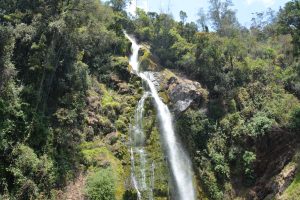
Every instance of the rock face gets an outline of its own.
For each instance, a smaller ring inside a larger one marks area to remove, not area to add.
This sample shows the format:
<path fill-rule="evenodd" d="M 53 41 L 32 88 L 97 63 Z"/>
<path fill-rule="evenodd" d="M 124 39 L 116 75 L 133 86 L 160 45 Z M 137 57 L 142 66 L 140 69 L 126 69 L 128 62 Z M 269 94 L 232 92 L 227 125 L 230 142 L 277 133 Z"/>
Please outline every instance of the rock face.
<path fill-rule="evenodd" d="M 281 194 L 285 191 L 286 188 L 290 185 L 294 178 L 297 167 L 298 166 L 294 163 L 290 163 L 282 170 L 280 174 L 275 177 L 275 181 L 269 185 L 267 186 L 271 187 L 276 195 L 275 194 L 275 199 L 280 199 Z"/>
<path fill-rule="evenodd" d="M 262 137 L 256 146 L 257 158 L 257 162 L 255 168 L 255 172 L 258 178 L 254 186 L 249 194 L 247 199 L 263 199 L 267 200 L 276 199 L 280 199 L 281 195 L 284 191 L 290 184 L 294 178 L 297 167 L 295 163 L 291 162 L 292 158 L 295 153 L 295 149 L 296 141 L 295 136 L 284 130 L 276 128 L 271 129 L 271 134 L 267 134 Z"/>
<path fill-rule="evenodd" d="M 173 78 L 169 79 L 167 87 L 168 87 L 168 94 L 172 103 L 173 103 L 174 107 L 175 110 L 181 112 L 185 111 L 188 108 L 193 104 L 196 104 L 201 106 L 206 100 L 207 96 L 207 92 L 202 87 L 200 83 L 193 81 L 185 79 L 179 79 L 175 77 L 171 77 Z"/>
<path fill-rule="evenodd" d="M 143 71 L 149 71 L 148 75 L 151 80 L 155 85 L 160 93 L 160 95 L 164 101 L 164 102 L 169 104 L 174 112 L 178 114 L 179 113 L 183 112 L 193 105 L 201 107 L 207 102 L 208 91 L 202 88 L 201 83 L 187 79 L 180 76 L 175 75 L 174 73 L 167 69 L 161 71 L 162 67 L 158 64 L 158 60 L 150 51 L 146 44 L 141 49 L 139 53 L 140 57 L 139 59 L 140 65 L 140 69 Z"/>
<path fill-rule="evenodd" d="M 153 78 L 158 82 L 159 82 L 161 94 L 162 98 L 166 101 L 168 101 L 172 108 L 175 113 L 179 113 L 183 112 L 192 106 L 196 106 L 200 107 L 204 106 L 207 101 L 208 91 L 203 88 L 199 82 L 194 81 L 184 78 L 178 76 L 168 70 L 161 71 L 163 72 L 153 74 Z"/>

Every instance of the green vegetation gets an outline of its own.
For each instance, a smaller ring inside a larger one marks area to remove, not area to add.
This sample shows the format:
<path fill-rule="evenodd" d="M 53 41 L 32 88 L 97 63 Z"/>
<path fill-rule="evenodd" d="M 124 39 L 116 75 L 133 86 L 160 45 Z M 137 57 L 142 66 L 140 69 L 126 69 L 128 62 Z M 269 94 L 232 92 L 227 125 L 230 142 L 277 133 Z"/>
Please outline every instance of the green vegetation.
<path fill-rule="evenodd" d="M 125 127 L 133 113 L 136 99 L 131 97 L 135 97 L 135 81 L 131 81 L 131 76 L 128 70 L 128 61 L 126 57 L 129 50 L 129 44 L 122 33 L 122 28 L 116 26 L 120 14 L 97 0 L 77 1 L 33 1 L 29 3 L 25 1 L 9 1 L 5 0 L 0 2 L 0 153 L 1 157 L 0 168 L 0 198 L 19 199 L 49 199 L 77 176 L 78 172 L 87 170 L 94 164 L 86 157 L 104 153 L 100 149 L 88 150 L 81 152 L 80 145 L 85 142 L 93 141 L 96 136 L 102 138 L 110 133 L 120 131 L 125 135 L 128 127 Z M 119 159 L 125 156 L 124 147 L 116 138 L 114 142 L 116 146 L 114 152 Z M 122 188 L 115 186 L 118 200 L 124 194 L 123 184 Z M 108 149 L 106 153 L 110 159 L 113 149 Z M 130 95 L 121 96 L 129 91 Z M 121 125 L 115 125 L 117 120 Z"/>
<path fill-rule="evenodd" d="M 300 181 L 300 173 L 298 172 L 295 177 L 295 178 L 291 184 L 287 189 L 283 195 L 282 194 L 282 199 L 289 200 L 295 200 L 299 197 L 300 193 L 299 195 Z"/>
<path fill-rule="evenodd" d="M 97 171 L 93 174 L 89 175 L 87 179 L 86 192 L 86 196 L 91 200 L 115 200 L 115 181 L 113 177 L 114 175 L 111 169 L 103 169 L 98 171 Z"/>
<path fill-rule="evenodd" d="M 88 180 L 91 179 L 91 185 L 89 185 L 89 181 L 87 181 L 87 196 L 91 199 L 103 199 L 107 198 L 99 193 L 105 193 L 107 189 L 103 182 L 109 182 L 110 188 L 109 193 L 112 193 L 112 195 L 108 195 L 107 199 L 114 199 L 121 200 L 125 191 L 124 184 L 126 176 L 122 163 L 117 157 L 121 155 L 124 156 L 130 156 L 126 155 L 127 149 L 124 150 L 125 147 L 118 143 L 118 138 L 112 138 L 109 140 L 116 140 L 115 145 L 111 146 L 111 141 L 101 140 L 96 139 L 92 142 L 85 142 L 80 145 L 81 153 L 83 156 L 83 161 L 86 166 L 89 166 L 88 172 L 89 172 Z M 95 191 L 98 194 L 91 192 L 92 196 L 89 196 L 90 192 L 89 193 L 90 189 Z M 116 152 L 112 151 L 112 148 L 115 148 L 118 147 Z M 103 188 L 96 188 L 100 185 L 103 185 Z M 103 172 L 103 177 L 101 176 Z"/>
<path fill-rule="evenodd" d="M 130 127 L 136 104 L 142 93 L 140 79 L 130 72 L 127 56 L 130 50 L 130 43 L 124 38 L 123 29 L 134 35 L 145 46 L 140 53 L 141 67 L 147 70 L 160 70 L 165 77 L 161 82 L 160 95 L 166 103 L 171 102 L 165 89 L 171 76 L 180 75 L 199 82 L 208 90 L 207 105 L 193 106 L 176 117 L 176 128 L 192 159 L 200 193 L 210 199 L 255 198 L 250 191 L 257 190 L 257 196 L 272 179 L 258 169 L 261 163 L 283 158 L 284 163 L 277 164 L 272 170 L 280 172 L 290 159 L 299 142 L 300 118 L 300 34 L 299 25 L 300 15 L 299 0 L 291 0 L 277 13 L 271 10 L 259 13 L 254 17 L 250 28 L 244 27 L 238 22 L 230 0 L 210 0 L 210 10 L 206 13 L 200 9 L 198 22 L 187 22 L 188 13 L 180 12 L 180 22 L 175 21 L 169 14 L 146 13 L 142 10 L 137 10 L 137 17 L 132 18 L 124 12 L 125 0 L 112 0 L 105 4 L 96 0 L 81 0 L 59 1 L 34 0 L 29 3 L 25 0 L 1 0 L 0 6 L 0 199 L 55 199 L 68 183 L 76 178 L 78 171 L 88 175 L 85 192 L 88 199 L 136 199 L 136 194 L 130 186 L 130 156 L 128 150 Z M 155 198 L 166 199 L 168 195 L 168 171 L 162 151 L 155 112 L 150 99 L 146 99 L 144 124 L 148 155 L 156 163 Z M 298 169 L 295 178 L 283 195 L 287 199 L 296 198 L 300 189 Z M 283 139 L 296 141 L 281 148 L 275 148 Z M 264 154 L 270 147 L 275 149 L 276 157 Z M 291 147 L 288 153 L 282 152 Z"/>
<path fill-rule="evenodd" d="M 290 184 L 285 191 L 281 194 L 280 198 L 284 200 L 295 200 L 299 197 L 300 179 L 300 175 L 299 166 L 300 162 L 299 152 L 297 152 L 295 156 L 293 158 L 292 162 L 286 166 L 286 168 L 290 168 L 296 166 L 296 169 L 294 178 Z"/>
<path fill-rule="evenodd" d="M 284 130 L 286 134 L 299 132 L 299 94 L 298 89 L 300 77 L 299 64 L 299 1 L 295 0 L 289 2 L 277 13 L 271 10 L 257 14 L 253 19 L 250 29 L 241 26 L 236 18 L 231 1 L 211 0 L 209 13 L 204 13 L 203 9 L 199 14 L 198 27 L 194 22 L 186 22 L 188 13 L 179 12 L 181 21 L 177 22 L 170 16 L 166 14 L 147 13 L 138 9 L 137 18 L 133 20 L 127 29 L 135 35 L 139 41 L 149 44 L 152 53 L 159 61 L 162 66 L 189 76 L 189 77 L 202 83 L 209 91 L 207 110 L 199 108 L 191 108 L 177 118 L 177 130 L 192 156 L 202 186 L 210 199 L 233 199 L 232 190 L 234 181 L 238 180 L 242 183 L 239 187 L 249 188 L 254 187 L 259 178 L 255 166 L 260 162 L 257 158 L 259 151 L 257 146 L 266 138 L 273 138 L 278 129 Z M 208 23 L 212 24 L 213 31 L 209 31 Z M 162 83 L 163 88 L 166 83 Z"/>

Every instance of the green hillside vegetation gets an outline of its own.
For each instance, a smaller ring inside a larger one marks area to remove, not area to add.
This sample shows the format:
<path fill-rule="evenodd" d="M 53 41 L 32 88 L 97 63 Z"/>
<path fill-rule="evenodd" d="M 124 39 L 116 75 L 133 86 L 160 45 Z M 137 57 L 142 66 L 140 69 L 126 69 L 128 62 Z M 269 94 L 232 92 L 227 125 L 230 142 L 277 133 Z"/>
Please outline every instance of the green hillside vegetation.
<path fill-rule="evenodd" d="M 257 172 L 259 150 L 257 145 L 267 137 L 271 138 L 278 128 L 286 134 L 279 136 L 299 140 L 299 122 L 298 117 L 299 107 L 299 45 L 299 1 L 290 1 L 277 13 L 270 11 L 263 13 L 257 13 L 257 17 L 252 19 L 250 30 L 240 25 L 228 1 L 210 0 L 210 10 L 204 15 L 209 17 L 206 21 L 199 19 L 198 24 L 184 21 L 187 16 L 181 15 L 182 21 L 176 23 L 171 16 L 164 14 L 146 13 L 142 10 L 138 10 L 137 17 L 130 24 L 128 29 L 142 42 L 149 43 L 152 52 L 164 67 L 187 74 L 190 78 L 198 81 L 207 87 L 210 94 L 206 114 L 197 108 L 186 111 L 177 121 L 177 129 L 193 156 L 194 164 L 198 171 L 198 177 L 208 196 L 212 199 L 233 199 L 235 195 L 233 191 L 237 186 L 235 182 L 240 179 L 242 187 L 238 186 L 240 190 L 254 186 L 259 179 Z M 207 23 L 212 23 L 213 32 L 209 30 Z M 296 187 L 295 181 L 291 187 Z M 224 6 L 217 7 L 219 3 Z"/>
<path fill-rule="evenodd" d="M 141 58 L 143 69 L 153 70 L 168 69 L 191 79 L 200 82 L 209 92 L 207 105 L 203 107 L 192 107 L 175 117 L 176 130 L 191 156 L 201 195 L 214 200 L 242 198 L 252 198 L 263 199 L 267 197 L 267 183 L 292 161 L 296 167 L 294 177 L 282 193 L 282 199 L 296 199 L 300 189 L 299 161 L 300 125 L 300 0 L 291 0 L 277 13 L 271 10 L 256 14 L 249 29 L 238 22 L 231 1 L 210 0 L 210 10 L 206 13 L 200 11 L 198 23 L 185 21 L 189 14 L 180 11 L 181 21 L 176 22 L 170 14 L 139 11 L 134 19 L 124 11 L 125 1 L 113 0 L 105 4 L 96 0 L 47 1 L 43 0 L 0 0 L 0 199 L 57 199 L 66 186 L 77 178 L 79 173 L 84 173 L 87 178 L 84 191 L 87 198 L 93 200 L 136 199 L 136 193 L 130 187 L 130 158 L 128 144 L 135 107 L 142 94 L 141 80 L 131 72 L 127 57 L 130 53 L 130 42 L 124 37 L 123 29 L 135 36 L 140 43 L 148 44 L 146 52 Z M 148 101 L 145 124 L 149 141 L 149 156 L 157 161 L 160 168 L 157 193 L 162 200 L 167 198 L 168 175 L 161 150 L 158 130 L 156 126 L 155 111 Z M 161 87 L 161 95 L 167 104 L 170 100 Z"/>

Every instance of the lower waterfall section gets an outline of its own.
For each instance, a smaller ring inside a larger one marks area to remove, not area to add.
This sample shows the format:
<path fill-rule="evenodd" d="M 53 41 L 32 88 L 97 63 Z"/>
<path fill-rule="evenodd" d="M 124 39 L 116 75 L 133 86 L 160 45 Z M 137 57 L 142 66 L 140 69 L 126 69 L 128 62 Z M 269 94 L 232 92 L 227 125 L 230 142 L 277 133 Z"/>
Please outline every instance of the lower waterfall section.
<path fill-rule="evenodd" d="M 133 54 L 130 58 L 130 63 L 135 73 L 146 83 L 146 87 L 149 91 L 145 93 L 139 102 L 136 110 L 135 123 L 133 127 L 131 140 L 132 146 L 131 153 L 132 175 L 132 181 L 137 193 L 138 199 L 154 199 L 153 195 L 154 185 L 156 181 L 155 176 L 155 163 L 148 159 L 145 150 L 145 137 L 143 123 L 144 117 L 143 115 L 146 97 L 151 96 L 156 108 L 157 116 L 159 120 L 161 140 L 163 144 L 165 154 L 164 156 L 168 164 L 168 170 L 171 177 L 170 185 L 167 187 L 172 189 L 172 199 L 181 200 L 194 200 L 196 197 L 193 182 L 193 178 L 192 165 L 180 142 L 176 137 L 173 126 L 172 117 L 167 105 L 164 104 L 158 94 L 158 92 L 152 80 L 151 73 L 143 72 L 139 72 L 138 54 L 140 47 L 135 41 L 135 40 L 126 34 L 126 36 L 132 43 Z M 137 165 L 137 160 L 139 160 L 139 164 Z M 168 192 L 167 196 L 171 195 Z M 139 166 L 138 170 L 136 166 Z"/>
<path fill-rule="evenodd" d="M 143 128 L 143 120 L 144 106 L 146 98 L 149 97 L 149 93 L 147 91 L 142 97 L 139 102 L 135 112 L 135 117 L 134 124 L 131 131 L 131 174 L 132 184 L 137 192 L 138 199 L 144 199 L 148 197 L 147 199 L 152 200 L 153 198 L 153 190 L 152 183 L 146 181 L 148 180 L 146 176 L 148 174 L 155 176 L 149 169 L 147 159 L 147 155 L 144 148 L 145 142 L 145 136 Z M 136 166 L 139 166 L 138 170 Z M 151 181 L 153 178 L 151 176 Z"/>
<path fill-rule="evenodd" d="M 131 185 L 135 191 L 136 200 L 137 199 L 149 200 L 156 199 L 166 200 L 169 195 L 168 189 L 169 187 L 169 174 L 165 160 L 165 157 L 163 153 L 159 135 L 158 127 L 156 127 L 156 116 L 155 109 L 152 103 L 149 92 L 145 92 L 138 104 L 135 111 L 135 117 L 130 130 L 131 134 L 130 140 L 131 148 L 130 146 L 131 172 Z"/>

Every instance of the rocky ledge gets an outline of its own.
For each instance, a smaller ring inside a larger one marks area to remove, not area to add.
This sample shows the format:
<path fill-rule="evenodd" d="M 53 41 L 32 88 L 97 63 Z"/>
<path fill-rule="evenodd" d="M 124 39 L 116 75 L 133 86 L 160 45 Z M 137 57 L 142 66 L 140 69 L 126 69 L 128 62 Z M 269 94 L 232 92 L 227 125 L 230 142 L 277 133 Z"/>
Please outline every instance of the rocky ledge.
<path fill-rule="evenodd" d="M 202 87 L 200 83 L 195 81 L 190 80 L 167 69 L 161 70 L 164 68 L 158 64 L 159 62 L 157 57 L 150 52 L 150 47 L 144 44 L 139 53 L 139 59 L 141 71 L 147 71 L 148 76 L 152 81 L 158 89 L 160 95 L 164 101 L 164 102 L 169 104 L 172 110 L 176 115 L 185 111 L 190 107 L 193 106 L 203 107 L 207 101 L 208 95 L 208 91 Z"/>
<path fill-rule="evenodd" d="M 148 72 L 150 77 L 158 89 L 160 95 L 166 103 L 168 103 L 174 112 L 178 114 L 186 111 L 189 107 L 193 106 L 202 107 L 206 105 L 208 95 L 208 91 L 202 87 L 200 83 L 198 82 L 187 79 L 174 74 L 174 73 L 166 69 L 160 72 Z"/>

